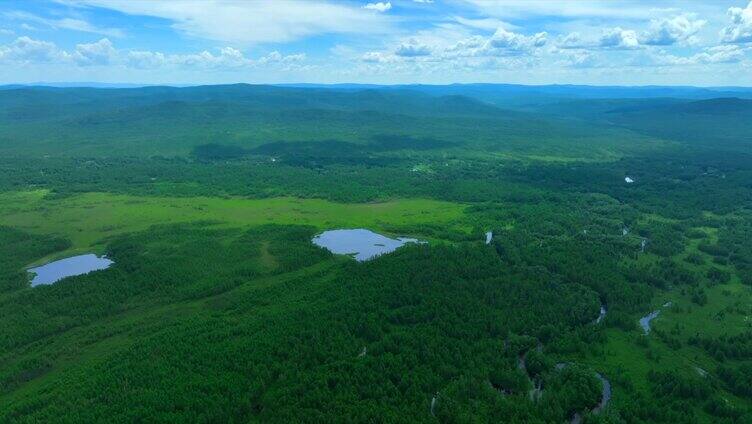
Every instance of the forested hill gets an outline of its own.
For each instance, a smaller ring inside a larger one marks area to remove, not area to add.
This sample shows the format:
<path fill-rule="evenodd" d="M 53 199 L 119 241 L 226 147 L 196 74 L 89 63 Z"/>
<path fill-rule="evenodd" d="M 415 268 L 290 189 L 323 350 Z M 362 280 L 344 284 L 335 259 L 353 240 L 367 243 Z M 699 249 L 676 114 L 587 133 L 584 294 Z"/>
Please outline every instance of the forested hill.
<path fill-rule="evenodd" d="M 435 139 L 431 145 L 517 154 L 539 148 L 544 143 L 567 143 L 560 151 L 580 155 L 593 149 L 581 149 L 581 144 L 603 139 L 604 144 L 615 138 L 611 130 L 545 118 L 528 113 L 503 109 L 460 94 L 434 95 L 413 90 L 389 89 L 337 90 L 319 88 L 299 88 L 239 84 L 233 85 L 185 87 L 150 87 L 119 89 L 34 87 L 0 90 L 0 126 L 4 130 L 0 142 L 0 153 L 16 156 L 183 156 L 187 156 L 198 146 L 215 143 L 249 150 L 269 143 L 338 141 L 360 145 L 376 143 L 383 137 L 403 136 L 407 139 Z M 628 151 L 646 140 L 636 140 L 626 146 Z M 409 150 L 409 142 L 402 141 L 400 145 Z M 424 143 L 415 150 L 426 150 Z M 530 144 L 531 137 L 539 141 Z"/>
<path fill-rule="evenodd" d="M 497 108 L 469 97 L 453 94 L 438 97 L 412 90 L 381 90 L 369 89 L 350 91 L 307 88 L 280 87 L 265 85 L 232 84 L 225 85 L 182 87 L 156 86 L 118 89 L 41 87 L 16 87 L 0 91 L 0 105 L 6 118 L 20 119 L 36 117 L 28 112 L 28 106 L 47 106 L 49 112 L 65 115 L 100 109 L 123 108 L 164 104 L 170 102 L 235 104 L 254 109 L 273 110 L 324 109 L 358 111 L 375 111 L 416 115 L 451 115 L 486 116 L 502 113 Z"/>
<path fill-rule="evenodd" d="M 469 84 L 433 85 L 414 84 L 389 86 L 362 84 L 344 84 L 326 85 L 308 84 L 290 85 L 295 87 L 324 88 L 346 90 L 378 89 L 383 90 L 412 90 L 436 96 L 457 95 L 467 96 L 484 102 L 506 108 L 525 108 L 573 100 L 632 99 L 651 99 L 670 98 L 694 100 L 709 99 L 721 97 L 736 97 L 752 99 L 752 90 L 748 87 L 703 87 L 681 86 L 602 86 L 558 84 L 550 85 L 535 85 L 473 83 Z"/>

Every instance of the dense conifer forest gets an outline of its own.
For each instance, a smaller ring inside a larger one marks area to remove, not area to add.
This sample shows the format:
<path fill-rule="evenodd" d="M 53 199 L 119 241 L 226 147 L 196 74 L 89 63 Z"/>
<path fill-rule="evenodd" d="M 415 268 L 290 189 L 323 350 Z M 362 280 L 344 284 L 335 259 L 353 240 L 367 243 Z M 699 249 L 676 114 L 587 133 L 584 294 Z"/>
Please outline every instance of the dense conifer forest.
<path fill-rule="evenodd" d="M 627 87 L 584 98 L 565 91 L 521 103 L 524 86 L 300 87 L 230 85 L 179 88 L 155 87 L 122 89 L 5 87 L 0 98 L 0 422 L 148 422 L 737 423 L 752 422 L 752 102 L 747 94 L 672 90 L 665 97 Z M 364 228 L 392 237 L 406 236 L 421 240 L 362 263 L 317 246 L 310 239 L 325 230 Z M 31 286 L 29 268 L 83 253 L 105 255 L 115 263 L 105 270 L 65 278 L 53 284 Z"/>

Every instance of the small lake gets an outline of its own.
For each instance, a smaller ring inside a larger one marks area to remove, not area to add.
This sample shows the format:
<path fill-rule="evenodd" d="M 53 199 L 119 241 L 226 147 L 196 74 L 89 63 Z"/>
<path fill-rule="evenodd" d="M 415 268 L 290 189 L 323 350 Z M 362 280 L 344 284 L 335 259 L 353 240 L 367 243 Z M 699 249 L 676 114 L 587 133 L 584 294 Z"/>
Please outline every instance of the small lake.
<path fill-rule="evenodd" d="M 85 254 L 54 261 L 39 267 L 27 269 L 33 274 L 33 278 L 31 282 L 31 287 L 42 285 L 52 284 L 64 278 L 79 275 L 86 274 L 92 271 L 107 269 L 114 262 L 104 256 L 99 257 L 94 254 Z"/>
<path fill-rule="evenodd" d="M 412 238 L 398 238 L 394 239 L 378 234 L 366 229 L 340 229 L 326 231 L 314 237 L 311 241 L 318 246 L 325 248 L 333 253 L 351 255 L 358 261 L 366 261 L 380 255 L 392 252 L 407 243 L 423 243 L 416 239 Z"/>

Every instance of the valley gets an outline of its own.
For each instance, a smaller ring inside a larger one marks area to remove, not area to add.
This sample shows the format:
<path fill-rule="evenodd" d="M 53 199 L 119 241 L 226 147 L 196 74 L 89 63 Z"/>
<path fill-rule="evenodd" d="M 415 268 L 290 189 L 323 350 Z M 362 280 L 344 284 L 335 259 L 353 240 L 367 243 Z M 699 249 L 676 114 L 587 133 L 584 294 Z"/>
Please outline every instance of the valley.
<path fill-rule="evenodd" d="M 748 100 L 713 102 L 676 90 L 671 101 L 653 98 L 638 88 L 607 92 L 615 98 L 589 100 L 564 94 L 521 105 L 501 87 L 428 87 L 347 89 L 233 85 L 178 88 L 80 89 L 13 88 L 0 90 L 0 323 L 0 422 L 190 421 L 207 422 L 569 422 L 575 415 L 585 423 L 737 423 L 752 418 L 749 382 L 752 290 L 752 158 L 747 147 Z M 106 255 L 109 267 L 35 286 L 27 269 L 82 254 Z M 697 121 L 726 125 L 723 133 L 684 126 L 649 113 L 692 116 L 713 106 L 722 117 L 703 112 Z M 657 310 L 648 324 L 640 319 Z"/>

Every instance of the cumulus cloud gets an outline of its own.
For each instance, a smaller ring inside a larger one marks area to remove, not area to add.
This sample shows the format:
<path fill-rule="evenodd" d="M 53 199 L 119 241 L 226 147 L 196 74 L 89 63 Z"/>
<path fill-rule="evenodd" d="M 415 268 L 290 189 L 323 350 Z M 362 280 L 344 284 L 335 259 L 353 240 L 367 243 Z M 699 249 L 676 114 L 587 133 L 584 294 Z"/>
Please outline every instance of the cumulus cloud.
<path fill-rule="evenodd" d="M 584 41 L 580 33 L 576 32 L 572 32 L 564 36 L 560 36 L 557 45 L 558 48 L 565 49 L 580 49 L 590 47 L 594 47 L 593 43 L 588 43 Z"/>
<path fill-rule="evenodd" d="M 562 66 L 576 68 L 589 68 L 596 67 L 600 65 L 595 54 L 589 51 L 583 50 L 556 50 L 563 55 L 563 59 L 557 63 Z"/>
<path fill-rule="evenodd" d="M 370 51 L 372 52 L 367 52 L 362 55 L 361 58 L 362 61 L 368 63 L 386 63 L 394 61 L 390 55 L 380 52 Z"/>
<path fill-rule="evenodd" d="M 133 50 L 127 53 L 125 57 L 126 63 L 128 66 L 139 69 L 152 69 L 162 67 L 166 62 L 166 57 L 162 52 L 142 51 Z"/>
<path fill-rule="evenodd" d="M 638 39 L 637 34 L 634 30 L 627 30 L 619 27 L 615 27 L 604 31 L 599 40 L 599 46 L 601 47 L 615 49 L 634 49 L 639 48 L 640 44 Z"/>
<path fill-rule="evenodd" d="M 292 63 L 301 62 L 306 59 L 306 55 L 301 53 L 302 54 L 283 55 L 277 51 L 274 51 L 260 58 L 258 62 L 262 64 L 271 63 L 279 63 L 288 64 Z"/>
<path fill-rule="evenodd" d="M 743 62 L 746 56 L 746 51 L 751 49 L 730 44 L 705 48 L 700 52 L 690 56 L 678 56 L 670 54 L 665 51 L 651 52 L 644 52 L 643 54 L 632 59 L 629 64 L 633 66 L 687 66 L 702 65 L 725 64 L 733 64 Z"/>
<path fill-rule="evenodd" d="M 490 39 L 490 45 L 496 48 L 520 51 L 524 51 L 545 45 L 547 34 L 544 32 L 537 33 L 531 36 L 526 36 L 499 28 Z"/>
<path fill-rule="evenodd" d="M 649 29 L 639 34 L 634 30 L 617 27 L 605 29 L 598 39 L 585 40 L 577 31 L 558 37 L 557 47 L 561 49 L 599 49 L 626 50 L 637 49 L 643 46 L 669 46 L 680 42 L 691 43 L 695 35 L 706 23 L 706 21 L 697 19 L 692 14 L 682 14 L 671 17 L 651 20 Z"/>
<path fill-rule="evenodd" d="M 18 37 L 18 38 L 8 45 L 0 46 L 0 61 L 7 62 L 32 63 L 34 62 L 41 63 L 45 63 L 59 61 L 68 59 L 69 55 L 61 50 L 53 43 L 45 41 L 35 40 L 27 36 Z"/>
<path fill-rule="evenodd" d="M 531 54 L 541 47 L 545 45 L 547 40 L 547 33 L 543 32 L 537 33 L 529 36 L 509 31 L 503 28 L 498 28 L 493 35 L 489 37 L 475 36 L 469 37 L 458 42 L 447 50 L 448 54 L 462 56 L 513 56 L 518 55 Z"/>
<path fill-rule="evenodd" d="M 739 47 L 735 45 L 722 45 L 705 49 L 704 51 L 695 55 L 690 58 L 693 62 L 700 63 L 738 63 L 745 59 L 745 49 Z"/>
<path fill-rule="evenodd" d="M 396 48 L 395 53 L 398 56 L 406 57 L 410 57 L 427 56 L 431 54 L 431 48 L 427 45 L 421 43 L 414 39 L 411 39 L 406 42 L 402 43 Z"/>
<path fill-rule="evenodd" d="M 733 7 L 728 9 L 728 15 L 731 21 L 730 24 L 721 30 L 721 38 L 723 42 L 730 43 L 752 43 L 752 1 L 750 1 L 746 8 Z"/>
<path fill-rule="evenodd" d="M 79 65 L 106 65 L 111 63 L 117 58 L 117 52 L 110 41 L 109 39 L 104 38 L 94 43 L 86 44 L 80 44 L 76 45 L 75 51 L 72 57 Z"/>
<path fill-rule="evenodd" d="M 215 54 L 205 50 L 199 53 L 193 54 L 183 54 L 169 55 L 167 58 L 168 63 L 188 67 L 215 68 L 235 68 L 250 64 L 249 60 L 243 56 L 242 52 L 231 47 L 220 48 L 218 53 Z"/>
<path fill-rule="evenodd" d="M 194 68 L 219 70 L 246 67 L 272 67 L 276 69 L 290 69 L 306 59 L 305 54 L 293 54 L 287 55 L 274 51 L 256 60 L 247 57 L 239 50 L 229 46 L 216 49 L 213 53 L 206 50 L 197 53 L 181 54 L 168 54 L 160 52 L 141 50 L 118 50 L 109 39 L 104 38 L 92 43 L 77 44 L 74 50 L 68 51 L 59 48 L 53 43 L 34 39 L 24 36 L 6 45 L 0 45 L 0 62 L 18 64 L 46 64 L 51 63 L 84 66 L 99 66 L 114 65 L 140 69 L 156 69 L 162 67 Z"/>
<path fill-rule="evenodd" d="M 641 44 L 661 46 L 666 46 L 689 40 L 693 36 L 707 23 L 703 20 L 695 19 L 693 15 L 683 14 L 671 18 L 655 19 L 651 20 L 650 28 L 643 36 L 641 40 Z"/>
<path fill-rule="evenodd" d="M 0 35 L 5 35 L 10 36 L 15 35 L 15 32 L 13 30 L 2 28 L 0 28 Z"/>
<path fill-rule="evenodd" d="M 378 11 L 376 12 L 385 12 L 391 9 L 392 7 L 391 3 L 389 2 L 379 2 L 375 3 L 369 3 L 362 7 L 365 9 Z"/>
<path fill-rule="evenodd" d="M 439 72 L 449 72 L 516 67 L 520 69 L 529 67 L 540 59 L 538 51 L 545 46 L 547 34 L 543 32 L 529 35 L 513 32 L 498 27 L 491 36 L 469 35 L 465 32 L 451 32 L 452 37 L 440 37 L 434 32 L 421 32 L 412 37 L 401 40 L 394 48 L 382 51 L 369 51 L 359 56 L 359 61 L 366 63 L 373 73 L 376 68 L 386 72 L 395 72 L 408 71 L 412 73 L 419 71 L 424 73 Z M 448 42 L 452 38 L 456 38 L 454 42 Z"/>

